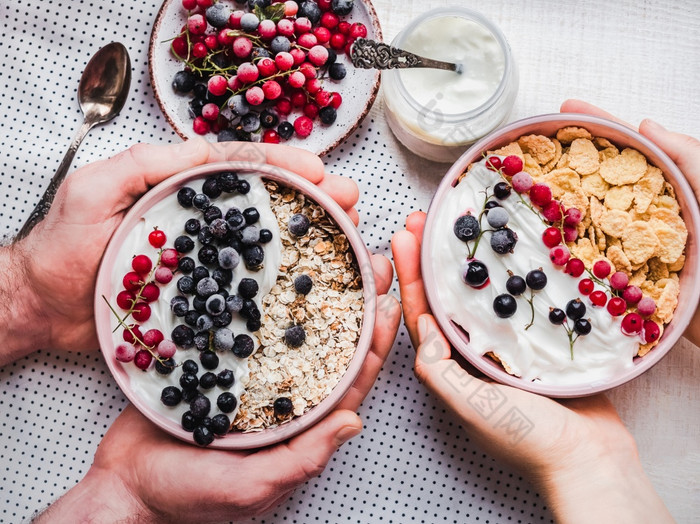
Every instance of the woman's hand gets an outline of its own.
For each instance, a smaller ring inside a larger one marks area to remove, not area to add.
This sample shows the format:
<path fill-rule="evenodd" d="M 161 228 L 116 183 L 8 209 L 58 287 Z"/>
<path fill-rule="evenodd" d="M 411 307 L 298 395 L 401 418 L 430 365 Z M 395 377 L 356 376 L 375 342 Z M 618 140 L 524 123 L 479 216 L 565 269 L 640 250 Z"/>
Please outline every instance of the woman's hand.
<path fill-rule="evenodd" d="M 138 144 L 110 159 L 91 163 L 71 174 L 60 187 L 52 207 L 46 218 L 22 241 L 0 250 L 0 260 L 4 278 L 0 279 L 0 315 L 9 320 L 0 330 L 0 334 L 7 343 L 0 351 L 0 366 L 39 348 L 73 351 L 96 349 L 98 345 L 93 318 L 93 293 L 99 264 L 108 242 L 130 207 L 151 188 L 172 175 L 189 168 L 211 162 L 237 160 L 267 163 L 296 172 L 328 192 L 348 213 L 357 224 L 358 216 L 354 206 L 359 198 L 356 184 L 348 178 L 325 174 L 322 161 L 312 153 L 287 146 L 234 142 L 210 144 L 202 139 L 192 139 L 182 143 L 162 146 Z"/>

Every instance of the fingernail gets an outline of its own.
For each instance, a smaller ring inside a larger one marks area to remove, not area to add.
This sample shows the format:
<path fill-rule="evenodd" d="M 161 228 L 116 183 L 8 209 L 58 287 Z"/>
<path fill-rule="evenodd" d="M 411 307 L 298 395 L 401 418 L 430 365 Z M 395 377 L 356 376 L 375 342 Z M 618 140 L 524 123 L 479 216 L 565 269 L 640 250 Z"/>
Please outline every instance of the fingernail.
<path fill-rule="evenodd" d="M 419 339 L 421 340 L 425 339 L 428 329 L 428 320 L 425 315 L 421 315 L 418 319 L 418 329 Z"/>
<path fill-rule="evenodd" d="M 658 131 L 664 131 L 666 130 L 662 125 L 651 119 L 648 118 L 644 120 L 645 125 L 653 130 Z"/>
<path fill-rule="evenodd" d="M 354 426 L 344 426 L 335 434 L 336 447 L 340 447 L 344 443 L 358 435 L 362 431 L 362 427 Z"/>

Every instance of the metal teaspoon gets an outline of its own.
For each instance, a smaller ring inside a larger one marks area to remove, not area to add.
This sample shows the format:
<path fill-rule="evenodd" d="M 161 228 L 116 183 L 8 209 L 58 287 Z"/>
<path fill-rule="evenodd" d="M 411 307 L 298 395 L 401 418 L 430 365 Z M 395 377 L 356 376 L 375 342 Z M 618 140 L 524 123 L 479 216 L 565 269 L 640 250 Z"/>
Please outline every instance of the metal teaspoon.
<path fill-rule="evenodd" d="M 63 159 L 40 200 L 15 238 L 15 242 L 26 237 L 36 224 L 43 220 L 51 206 L 58 188 L 64 179 L 80 144 L 91 128 L 98 124 L 104 123 L 117 116 L 125 104 L 129 90 L 131 78 L 131 64 L 127 50 L 121 43 L 113 42 L 103 47 L 90 59 L 81 76 L 78 92 L 78 100 L 84 116 L 84 121 L 70 145 Z"/>
<path fill-rule="evenodd" d="M 351 47 L 350 56 L 353 65 L 358 68 L 382 70 L 400 68 L 433 68 L 452 71 L 462 75 L 463 65 L 426 58 L 404 50 L 379 42 L 363 38 L 357 38 Z"/>

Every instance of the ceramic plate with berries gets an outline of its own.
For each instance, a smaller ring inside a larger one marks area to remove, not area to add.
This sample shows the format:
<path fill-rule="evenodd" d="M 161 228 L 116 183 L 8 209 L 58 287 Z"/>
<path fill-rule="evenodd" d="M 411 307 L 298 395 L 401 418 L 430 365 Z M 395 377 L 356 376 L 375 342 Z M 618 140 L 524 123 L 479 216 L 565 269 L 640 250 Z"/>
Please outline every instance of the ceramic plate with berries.
<path fill-rule="evenodd" d="M 370 0 L 315 0 L 276 2 L 252 0 L 242 2 L 227 0 L 169 0 L 164 2 L 154 23 L 149 50 L 149 72 L 156 98 L 168 122 L 183 139 L 200 134 L 210 141 L 245 141 L 284 143 L 324 155 L 348 137 L 366 116 L 377 95 L 380 78 L 379 71 L 355 69 L 348 58 L 349 49 L 355 38 L 362 37 L 381 40 L 381 28 Z"/>
<path fill-rule="evenodd" d="M 349 218 L 331 198 L 303 178 L 274 167 L 230 162 L 201 166 L 175 176 L 152 190 L 132 208 L 108 246 L 97 280 L 95 314 L 100 345 L 114 378 L 132 403 L 163 429 L 184 440 L 202 446 L 231 449 L 246 449 L 273 444 L 288 438 L 321 420 L 342 398 L 356 378 L 367 353 L 374 324 L 376 298 L 368 251 Z"/>
<path fill-rule="evenodd" d="M 672 161 L 652 143 L 628 128 L 592 116 L 557 114 L 545 115 L 510 124 L 475 144 L 449 171 L 433 199 L 426 222 L 422 252 L 422 268 L 430 305 L 451 343 L 477 368 L 500 382 L 554 397 L 574 397 L 592 394 L 615 387 L 643 373 L 663 357 L 688 326 L 699 298 L 697 237 L 700 214 L 688 184 Z"/>

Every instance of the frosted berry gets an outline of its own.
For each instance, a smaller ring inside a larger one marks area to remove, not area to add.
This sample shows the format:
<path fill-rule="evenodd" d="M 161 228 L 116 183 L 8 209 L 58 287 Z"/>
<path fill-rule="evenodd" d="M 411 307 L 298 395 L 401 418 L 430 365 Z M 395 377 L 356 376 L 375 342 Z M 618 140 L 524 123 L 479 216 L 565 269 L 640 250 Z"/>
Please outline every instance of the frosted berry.
<path fill-rule="evenodd" d="M 517 234 L 509 228 L 505 227 L 495 231 L 491 234 L 490 245 L 494 252 L 501 254 L 512 253 L 518 240 Z"/>
<path fill-rule="evenodd" d="M 467 214 L 459 217 L 456 221 L 453 227 L 453 231 L 457 238 L 465 242 L 473 240 L 480 234 L 480 226 L 478 220 L 472 214 Z"/>
<path fill-rule="evenodd" d="M 643 327 L 643 319 L 639 314 L 635 313 L 629 313 L 622 319 L 621 328 L 622 332 L 627 335 L 637 334 L 640 333 Z"/>
<path fill-rule="evenodd" d="M 268 40 L 272 40 L 276 36 L 277 30 L 275 22 L 271 20 L 267 19 L 261 21 L 258 27 L 258 34 L 264 39 Z"/>
<path fill-rule="evenodd" d="M 542 207 L 546 206 L 552 199 L 552 193 L 550 188 L 546 185 L 541 183 L 537 183 L 530 188 L 529 195 L 532 202 L 536 205 Z"/>
<path fill-rule="evenodd" d="M 517 173 L 512 177 L 511 182 L 514 190 L 519 193 L 525 193 L 529 191 L 533 186 L 534 182 L 531 176 L 526 172 L 522 171 Z"/>
<path fill-rule="evenodd" d="M 566 246 L 562 245 L 558 245 L 550 249 L 550 259 L 555 265 L 560 266 L 564 266 L 569 261 L 570 257 L 570 251 Z"/>
<path fill-rule="evenodd" d="M 637 303 L 637 310 L 640 315 L 645 316 L 649 316 L 653 314 L 656 310 L 656 305 L 653 299 L 649 297 L 644 297 Z"/>
<path fill-rule="evenodd" d="M 294 122 L 294 127 L 296 134 L 302 138 L 308 137 L 311 133 L 313 129 L 313 121 L 306 116 L 299 116 Z"/>
<path fill-rule="evenodd" d="M 177 267 L 179 260 L 177 251 L 174 249 L 167 249 L 162 252 L 161 257 L 161 264 L 167 267 L 172 268 Z"/>
<path fill-rule="evenodd" d="M 491 209 L 487 215 L 487 221 L 492 228 L 501 228 L 506 226 L 509 220 L 509 215 L 507 211 L 501 207 Z"/>
<path fill-rule="evenodd" d="M 227 79 L 220 75 L 213 75 L 208 81 L 207 86 L 210 93 L 215 96 L 221 96 L 225 94 L 228 88 Z"/>
<path fill-rule="evenodd" d="M 324 46 L 320 45 L 314 45 L 309 51 L 308 55 L 308 59 L 312 64 L 316 66 L 320 66 L 324 65 L 327 61 L 329 56 L 328 51 Z"/>
<path fill-rule="evenodd" d="M 610 278 L 610 283 L 612 288 L 616 290 L 624 290 L 627 286 L 629 282 L 629 278 L 627 274 L 619 271 L 612 274 Z"/>
<path fill-rule="evenodd" d="M 618 297 L 614 297 L 609 300 L 607 305 L 607 309 L 609 313 L 613 316 L 619 316 L 625 313 L 627 307 L 626 303 L 622 298 Z"/>
<path fill-rule="evenodd" d="M 562 240 L 561 233 L 559 229 L 555 227 L 551 226 L 546 228 L 542 235 L 542 241 L 547 247 L 552 248 L 560 244 Z"/>
<path fill-rule="evenodd" d="M 610 263 L 604 260 L 598 260 L 593 266 L 592 272 L 597 278 L 602 279 L 606 278 L 610 274 L 611 268 Z"/>
<path fill-rule="evenodd" d="M 256 30 L 260 22 L 259 18 L 254 14 L 254 13 L 250 12 L 243 15 L 240 20 L 241 27 L 244 31 L 248 32 L 252 32 Z"/>
<path fill-rule="evenodd" d="M 166 236 L 164 232 L 155 228 L 149 235 L 148 240 L 152 247 L 158 248 L 162 247 L 166 241 Z"/>
<path fill-rule="evenodd" d="M 576 208 L 570 208 L 566 210 L 564 217 L 564 222 L 566 225 L 575 226 L 579 224 L 582 218 L 582 214 L 580 210 Z"/>
<path fill-rule="evenodd" d="M 594 284 L 591 279 L 585 278 L 580 281 L 578 285 L 579 292 L 584 295 L 589 295 L 593 292 L 594 288 Z"/>
<path fill-rule="evenodd" d="M 304 215 L 299 213 L 292 215 L 289 220 L 288 225 L 289 231 L 293 236 L 298 237 L 304 236 L 307 232 L 310 226 L 310 222 L 308 218 Z"/>
<path fill-rule="evenodd" d="M 205 119 L 201 116 L 197 116 L 193 122 L 193 130 L 196 134 L 201 135 L 206 135 L 211 129 L 211 124 Z"/>
<path fill-rule="evenodd" d="M 659 325 L 655 322 L 650 320 L 646 320 L 643 324 L 643 329 L 644 339 L 646 343 L 650 343 L 654 342 L 659 339 L 661 334 Z"/>
<path fill-rule="evenodd" d="M 515 155 L 509 155 L 502 160 L 502 164 L 501 168 L 503 172 L 506 176 L 512 176 L 519 172 L 523 170 L 523 162 L 521 158 Z"/>
<path fill-rule="evenodd" d="M 173 273 L 171 269 L 166 267 L 160 267 L 155 271 L 154 275 L 155 281 L 162 284 L 166 284 L 171 281 L 173 277 Z"/>
<path fill-rule="evenodd" d="M 291 347 L 300 347 L 304 342 L 306 338 L 306 334 L 303 327 L 299 325 L 295 325 L 286 329 L 284 336 L 284 340 L 287 345 Z"/>
<path fill-rule="evenodd" d="M 146 370 L 150 365 L 153 359 L 153 358 L 150 352 L 144 349 L 137 352 L 134 357 L 134 363 L 139 369 Z"/>
<path fill-rule="evenodd" d="M 637 286 L 632 285 L 628 285 L 623 291 L 622 296 L 624 298 L 628 305 L 634 305 L 639 303 L 643 296 L 642 290 Z"/>
<path fill-rule="evenodd" d="M 594 306 L 601 307 L 605 306 L 607 302 L 607 297 L 606 293 L 600 290 L 595 290 L 590 293 L 589 298 L 591 302 Z"/>
<path fill-rule="evenodd" d="M 138 325 L 133 324 L 127 329 L 125 328 L 123 332 L 123 337 L 124 341 L 133 344 L 137 343 L 137 338 L 142 340 L 142 334 Z"/>
<path fill-rule="evenodd" d="M 563 211 L 561 203 L 554 200 L 545 205 L 542 211 L 542 214 L 545 219 L 550 222 L 556 222 L 562 219 Z"/>
<path fill-rule="evenodd" d="M 191 35 L 200 35 L 205 33 L 207 27 L 207 23 L 203 15 L 199 14 L 194 14 L 187 19 L 187 28 Z"/>
<path fill-rule="evenodd" d="M 349 36 L 354 39 L 359 38 L 367 38 L 367 28 L 363 23 L 357 22 L 351 25 L 349 33 Z"/>
<path fill-rule="evenodd" d="M 564 225 L 563 229 L 564 231 L 564 242 L 569 243 L 574 242 L 578 237 L 578 231 L 576 227 L 567 225 Z"/>
<path fill-rule="evenodd" d="M 144 333 L 142 339 L 145 345 L 150 348 L 156 347 L 158 344 L 164 340 L 163 334 L 160 330 L 156 329 L 150 329 Z"/>
<path fill-rule="evenodd" d="M 115 357 L 117 361 L 124 362 L 131 362 L 135 357 L 137 351 L 133 344 L 127 343 L 120 343 L 115 349 Z"/>
<path fill-rule="evenodd" d="M 176 352 L 176 345 L 172 341 L 163 339 L 157 346 L 158 355 L 164 358 L 170 358 L 174 356 Z"/>
<path fill-rule="evenodd" d="M 235 56 L 242 59 L 249 57 L 252 51 L 253 45 L 252 41 L 245 37 L 239 37 L 234 40 L 232 48 Z"/>
<path fill-rule="evenodd" d="M 585 265 L 584 265 L 583 261 L 577 258 L 572 258 L 566 263 L 565 272 L 571 276 L 576 278 L 582 275 L 585 269 Z"/>

